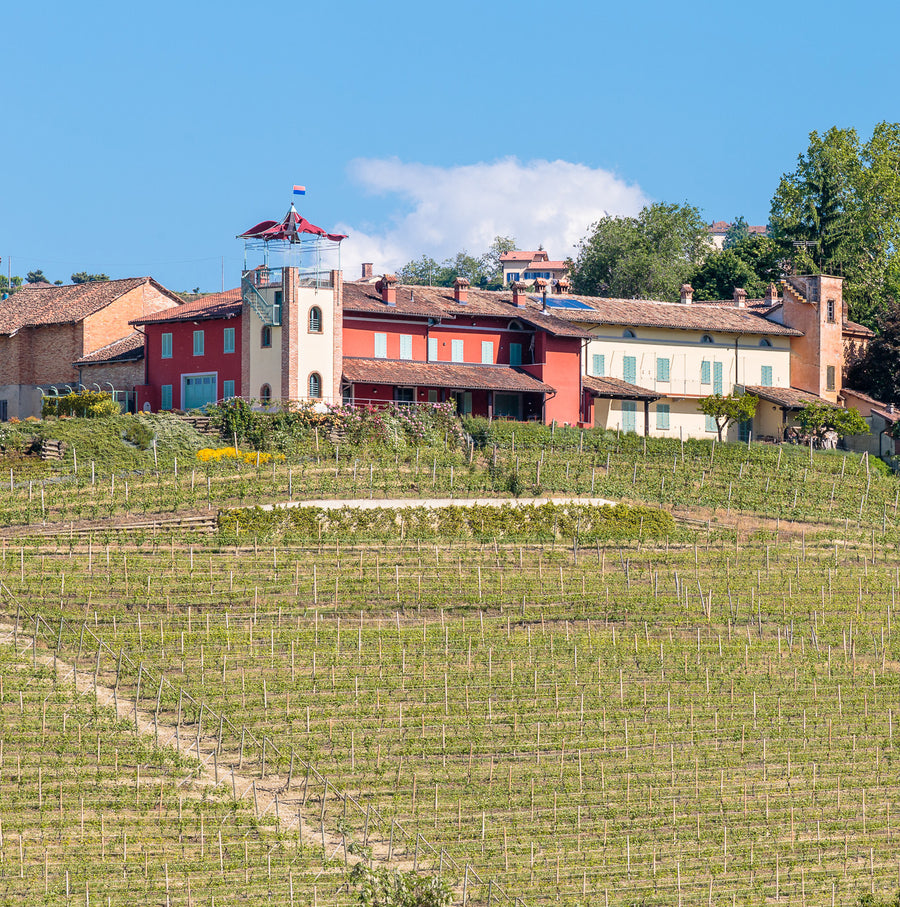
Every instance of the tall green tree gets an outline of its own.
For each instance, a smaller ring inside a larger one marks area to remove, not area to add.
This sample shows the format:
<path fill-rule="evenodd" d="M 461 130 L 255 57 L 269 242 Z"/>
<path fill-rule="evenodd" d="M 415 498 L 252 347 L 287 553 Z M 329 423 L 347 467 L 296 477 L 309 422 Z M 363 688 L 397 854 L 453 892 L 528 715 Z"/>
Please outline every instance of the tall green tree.
<path fill-rule="evenodd" d="M 723 249 L 729 249 L 738 244 L 746 240 L 750 235 L 748 224 L 743 216 L 738 216 L 733 221 L 726 232 L 723 245 Z"/>
<path fill-rule="evenodd" d="M 772 200 L 770 221 L 775 239 L 790 262 L 794 273 L 829 273 L 845 277 L 845 293 L 853 319 L 873 327 L 888 298 L 900 291 L 900 263 L 896 251 L 900 242 L 900 124 L 881 122 L 869 140 L 862 143 L 855 130 L 833 127 L 823 134 L 811 132 L 807 151 L 799 156 L 795 170 L 782 176 Z"/>
<path fill-rule="evenodd" d="M 624 298 L 642 298 L 678 301 L 681 286 L 712 248 L 706 223 L 697 208 L 689 205 L 655 203 L 644 208 L 637 217 L 605 217 L 591 226 L 589 235 L 582 240 L 573 268 L 573 291 L 580 294 Z"/>
<path fill-rule="evenodd" d="M 91 282 L 99 282 L 108 281 L 110 278 L 105 274 L 90 274 L 86 272 L 78 272 L 71 275 L 72 284 L 81 284 Z"/>
<path fill-rule="evenodd" d="M 761 298 L 769 284 L 780 279 L 783 273 L 784 264 L 782 249 L 768 236 L 748 234 L 742 241 L 720 251 L 712 251 L 693 272 L 689 279 L 694 289 L 694 298 L 699 301 L 732 298 L 734 288 L 744 288 L 750 298 Z"/>
<path fill-rule="evenodd" d="M 877 335 L 869 343 L 865 353 L 860 359 L 850 365 L 846 378 L 847 385 L 886 403 L 900 405 L 900 305 L 890 300 L 877 322 Z"/>

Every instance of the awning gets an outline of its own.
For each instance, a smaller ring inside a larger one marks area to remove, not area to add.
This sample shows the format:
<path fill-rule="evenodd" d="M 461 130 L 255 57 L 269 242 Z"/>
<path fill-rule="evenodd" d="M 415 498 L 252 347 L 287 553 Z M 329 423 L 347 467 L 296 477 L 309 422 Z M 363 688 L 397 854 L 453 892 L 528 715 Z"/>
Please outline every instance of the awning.
<path fill-rule="evenodd" d="M 650 402 L 660 399 L 663 395 L 619 379 L 602 377 L 583 376 L 583 387 L 592 395 L 600 398 L 626 400 L 640 400 Z"/>
<path fill-rule="evenodd" d="M 399 386 L 412 386 L 438 388 L 491 390 L 505 392 L 552 393 L 555 388 L 514 367 L 504 366 L 398 360 L 355 358 L 343 358 L 343 378 L 347 382 Z"/>

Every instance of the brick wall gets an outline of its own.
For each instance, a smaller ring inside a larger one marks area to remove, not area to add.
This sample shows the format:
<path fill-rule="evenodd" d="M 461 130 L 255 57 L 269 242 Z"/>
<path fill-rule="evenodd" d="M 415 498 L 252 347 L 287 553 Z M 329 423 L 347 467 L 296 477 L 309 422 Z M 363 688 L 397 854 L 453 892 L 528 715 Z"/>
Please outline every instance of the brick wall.
<path fill-rule="evenodd" d="M 298 375 L 299 369 L 299 308 L 297 288 L 298 284 L 298 269 L 286 266 L 283 270 L 283 295 L 281 345 L 281 383 L 280 394 L 283 399 L 296 399 L 299 395 Z M 273 393 L 278 394 L 277 390 L 273 387 Z"/>
<path fill-rule="evenodd" d="M 123 294 L 106 307 L 84 319 L 84 351 L 81 355 L 89 354 L 131 334 L 134 329 L 127 323 L 131 320 L 176 306 L 175 301 L 160 292 L 151 283 L 147 282 Z"/>

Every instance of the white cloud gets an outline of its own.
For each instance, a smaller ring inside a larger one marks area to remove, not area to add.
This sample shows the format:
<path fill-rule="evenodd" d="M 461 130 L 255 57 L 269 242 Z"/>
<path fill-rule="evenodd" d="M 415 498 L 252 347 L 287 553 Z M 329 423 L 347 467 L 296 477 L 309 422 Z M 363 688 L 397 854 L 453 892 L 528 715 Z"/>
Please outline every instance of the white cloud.
<path fill-rule="evenodd" d="M 359 274 L 360 262 L 373 261 L 376 273 L 396 269 L 425 253 L 439 261 L 465 249 L 472 255 L 485 252 L 496 235 L 515 236 L 519 248 L 533 249 L 542 244 L 554 259 L 575 255 L 574 245 L 583 238 L 591 224 L 606 214 L 635 215 L 648 201 L 638 185 L 627 183 L 609 171 L 561 160 L 521 162 L 512 156 L 497 161 L 450 167 L 441 167 L 390 159 L 357 159 L 350 164 L 351 176 L 370 194 L 386 196 L 394 202 L 382 229 L 366 231 L 344 223 L 337 229 L 350 235 L 343 245 L 342 258 L 345 274 L 350 280 Z"/>

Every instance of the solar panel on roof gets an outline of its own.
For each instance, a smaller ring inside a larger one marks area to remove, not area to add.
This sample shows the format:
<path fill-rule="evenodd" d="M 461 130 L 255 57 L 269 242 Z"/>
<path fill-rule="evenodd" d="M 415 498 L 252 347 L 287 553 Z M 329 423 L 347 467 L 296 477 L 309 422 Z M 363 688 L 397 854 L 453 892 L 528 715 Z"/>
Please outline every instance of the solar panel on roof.
<path fill-rule="evenodd" d="M 546 303 L 547 308 L 566 309 L 590 310 L 591 306 L 578 300 L 561 297 L 555 297 L 547 296 Z M 537 296 L 530 296 L 535 302 L 543 303 L 543 297 Z"/>

